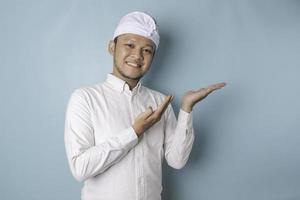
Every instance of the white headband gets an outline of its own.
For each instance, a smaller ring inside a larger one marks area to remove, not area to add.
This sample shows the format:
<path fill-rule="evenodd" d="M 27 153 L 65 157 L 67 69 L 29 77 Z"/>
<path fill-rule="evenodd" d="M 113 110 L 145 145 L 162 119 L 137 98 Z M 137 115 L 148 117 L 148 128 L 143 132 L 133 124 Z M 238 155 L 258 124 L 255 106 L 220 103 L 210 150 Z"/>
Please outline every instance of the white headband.
<path fill-rule="evenodd" d="M 159 39 L 160 39 L 158 31 L 158 27 L 154 19 L 149 15 L 143 12 L 141 12 L 136 11 L 128 14 L 121 18 L 121 19 L 115 30 L 113 38 L 114 39 L 120 35 L 122 34 L 129 33 L 140 35 L 149 39 L 153 41 L 156 46 L 156 50 L 158 47 L 159 43 Z"/>

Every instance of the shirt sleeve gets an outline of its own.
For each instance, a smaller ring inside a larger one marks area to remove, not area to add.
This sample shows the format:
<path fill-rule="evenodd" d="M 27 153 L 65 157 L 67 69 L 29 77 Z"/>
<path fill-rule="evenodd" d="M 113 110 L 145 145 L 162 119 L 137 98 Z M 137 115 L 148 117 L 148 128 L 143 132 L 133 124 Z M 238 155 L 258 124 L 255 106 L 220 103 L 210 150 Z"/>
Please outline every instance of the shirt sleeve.
<path fill-rule="evenodd" d="M 181 109 L 180 109 L 177 122 L 172 106 L 170 105 L 166 111 L 165 134 L 164 146 L 165 150 L 165 157 L 167 162 L 169 166 L 176 169 L 180 169 L 184 167 L 188 160 L 192 147 L 194 140 L 194 131 L 192 123 L 192 112 L 188 113 Z"/>
<path fill-rule="evenodd" d="M 66 110 L 65 127 L 65 136 L 64 134 L 65 145 L 68 161 L 72 173 L 76 180 L 81 181 L 99 174 L 103 172 L 111 166 L 120 161 L 138 142 L 138 138 L 133 128 L 129 127 L 115 136 L 110 137 L 100 144 L 95 145 L 93 125 L 92 124 L 92 112 L 87 100 L 80 90 L 75 90 L 71 96 Z"/>

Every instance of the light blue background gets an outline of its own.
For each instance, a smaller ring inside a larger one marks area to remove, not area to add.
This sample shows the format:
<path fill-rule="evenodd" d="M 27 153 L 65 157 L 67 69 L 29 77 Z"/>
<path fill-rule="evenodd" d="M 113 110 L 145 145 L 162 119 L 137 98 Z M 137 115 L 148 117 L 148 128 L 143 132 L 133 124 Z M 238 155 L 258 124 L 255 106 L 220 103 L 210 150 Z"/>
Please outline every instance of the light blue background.
<path fill-rule="evenodd" d="M 148 11 L 157 18 L 161 32 L 161 44 L 151 70 L 143 82 L 150 87 L 176 96 L 173 105 L 177 113 L 181 97 L 187 89 L 194 89 L 225 80 L 228 84 L 223 90 L 213 93 L 197 106 L 194 111 L 194 123 L 196 138 L 189 162 L 184 169 L 177 171 L 164 165 L 164 198 L 170 200 L 300 200 L 300 91 L 299 86 L 300 64 L 300 0 L 277 1 L 265 0 L 225 0 L 221 1 L 209 0 L 172 1 L 168 0 L 135 1 L 68 1 L 48 0 L 6 1 L 0 0 L 0 103 L 1 107 L 0 114 L 0 200 L 48 200 L 59 199 L 68 200 L 79 199 L 81 185 L 71 175 L 66 159 L 63 138 L 65 108 L 70 95 L 75 88 L 96 83 L 104 80 L 107 73 L 111 72 L 112 59 L 107 52 L 107 44 L 120 17 L 131 11 L 137 10 Z"/>

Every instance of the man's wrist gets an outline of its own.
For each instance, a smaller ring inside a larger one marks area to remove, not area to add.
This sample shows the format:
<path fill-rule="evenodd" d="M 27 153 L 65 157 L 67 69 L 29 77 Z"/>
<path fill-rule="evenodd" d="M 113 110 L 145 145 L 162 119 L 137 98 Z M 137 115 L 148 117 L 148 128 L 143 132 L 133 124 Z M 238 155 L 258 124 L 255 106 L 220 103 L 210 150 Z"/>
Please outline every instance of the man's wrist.
<path fill-rule="evenodd" d="M 181 107 L 181 109 L 188 113 L 190 113 L 192 110 L 192 106 L 187 106 L 189 105 L 182 104 Z"/>
<path fill-rule="evenodd" d="M 132 125 L 132 127 L 137 136 L 140 137 L 141 134 L 138 128 L 136 127 L 134 126 L 136 125 Z"/>

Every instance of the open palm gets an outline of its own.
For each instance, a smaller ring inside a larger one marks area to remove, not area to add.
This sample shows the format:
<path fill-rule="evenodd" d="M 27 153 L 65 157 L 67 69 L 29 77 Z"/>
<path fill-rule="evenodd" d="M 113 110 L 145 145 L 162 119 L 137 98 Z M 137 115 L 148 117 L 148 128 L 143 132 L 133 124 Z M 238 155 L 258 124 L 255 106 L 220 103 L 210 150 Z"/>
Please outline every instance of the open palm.
<path fill-rule="evenodd" d="M 208 86 L 205 88 L 201 88 L 197 90 L 193 91 L 192 90 L 185 93 L 185 94 L 182 99 L 181 108 L 186 111 L 190 113 L 192 109 L 195 104 L 202 100 L 206 97 L 212 92 L 225 86 L 227 84 L 223 82 L 224 83 L 219 83 Z"/>

